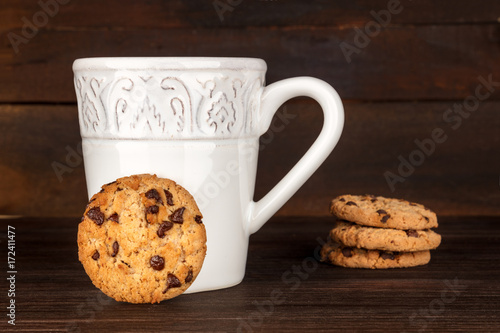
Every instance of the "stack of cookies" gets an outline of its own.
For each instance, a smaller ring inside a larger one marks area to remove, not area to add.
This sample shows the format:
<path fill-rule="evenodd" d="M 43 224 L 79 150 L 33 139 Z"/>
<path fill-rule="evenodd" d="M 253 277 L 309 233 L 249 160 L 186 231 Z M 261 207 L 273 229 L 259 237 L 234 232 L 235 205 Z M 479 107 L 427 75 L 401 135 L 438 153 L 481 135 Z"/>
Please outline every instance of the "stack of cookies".
<path fill-rule="evenodd" d="M 427 264 L 430 260 L 430 250 L 438 247 L 441 241 L 441 236 L 430 229 L 438 226 L 436 214 L 422 205 L 398 199 L 393 199 L 368 195 L 361 196 L 343 195 L 332 200 L 330 208 L 331 213 L 338 219 L 334 227 L 331 231 L 328 243 L 323 246 L 321 253 L 323 261 L 327 261 L 333 264 L 346 267 L 380 269 L 410 267 Z"/>

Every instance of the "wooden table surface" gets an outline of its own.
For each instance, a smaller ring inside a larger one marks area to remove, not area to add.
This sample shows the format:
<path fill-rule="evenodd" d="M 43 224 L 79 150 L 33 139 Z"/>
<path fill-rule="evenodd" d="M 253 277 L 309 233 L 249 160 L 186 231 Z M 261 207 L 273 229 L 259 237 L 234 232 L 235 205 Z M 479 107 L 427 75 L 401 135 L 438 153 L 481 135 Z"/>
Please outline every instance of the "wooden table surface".
<path fill-rule="evenodd" d="M 93 286 L 77 259 L 77 219 L 5 219 L 0 221 L 1 252 L 3 275 L 0 331 L 21 331 L 144 332 L 148 331 L 259 332 L 325 331 L 346 332 L 498 332 L 500 328 L 500 217 L 441 217 L 439 231 L 444 238 L 438 250 L 433 251 L 431 262 L 425 266 L 405 269 L 379 270 L 350 269 L 330 266 L 313 260 L 315 249 L 325 239 L 332 222 L 329 218 L 275 218 L 251 237 L 246 276 L 240 285 L 224 290 L 185 295 L 157 304 L 136 305 L 117 302 L 105 296 Z M 8 295 L 7 238 L 8 225 L 15 227 L 16 264 L 15 285 L 16 326 L 8 325 L 5 312 L 10 300 Z"/>

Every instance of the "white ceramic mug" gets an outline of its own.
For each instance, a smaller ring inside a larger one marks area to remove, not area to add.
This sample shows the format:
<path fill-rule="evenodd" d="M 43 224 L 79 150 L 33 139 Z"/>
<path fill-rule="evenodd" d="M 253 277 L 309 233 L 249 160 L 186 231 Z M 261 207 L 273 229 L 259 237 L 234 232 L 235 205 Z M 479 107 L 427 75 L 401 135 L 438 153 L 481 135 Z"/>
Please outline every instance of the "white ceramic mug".
<path fill-rule="evenodd" d="M 196 292 L 230 287 L 241 282 L 245 272 L 249 235 L 257 231 L 302 185 L 329 155 L 339 140 L 344 122 L 343 106 L 337 92 L 324 81 L 308 77 L 290 78 L 264 87 L 266 64 L 262 59 L 242 58 L 87 58 L 76 60 L 73 65 L 88 194 L 90 198 L 104 184 L 132 174 L 149 173 L 174 180 L 185 188 L 194 196 L 203 215 L 207 233 L 207 255 L 200 273 L 188 292 Z M 274 114 L 285 101 L 296 96 L 307 96 L 316 100 L 324 111 L 324 123 L 320 135 L 307 152 L 286 176 L 265 196 L 257 202 L 253 201 L 257 164 L 259 137 L 267 131 Z"/>

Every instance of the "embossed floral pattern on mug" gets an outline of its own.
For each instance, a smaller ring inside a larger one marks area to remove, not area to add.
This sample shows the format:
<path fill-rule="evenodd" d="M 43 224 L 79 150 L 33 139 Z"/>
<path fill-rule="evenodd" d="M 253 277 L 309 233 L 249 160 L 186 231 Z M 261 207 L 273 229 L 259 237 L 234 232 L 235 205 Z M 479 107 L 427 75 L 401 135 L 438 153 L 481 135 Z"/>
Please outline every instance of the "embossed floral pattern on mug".
<path fill-rule="evenodd" d="M 229 75 L 225 75 L 219 71 L 189 74 L 185 72 L 181 75 L 154 72 L 129 70 L 116 73 L 103 71 L 97 76 L 94 70 L 91 76 L 81 72 L 74 78 L 79 107 L 82 137 L 105 138 L 135 138 L 168 139 L 185 138 L 187 134 L 191 138 L 237 138 L 256 133 L 253 120 L 258 109 L 256 94 L 261 90 L 264 83 L 264 71 L 233 72 Z"/>

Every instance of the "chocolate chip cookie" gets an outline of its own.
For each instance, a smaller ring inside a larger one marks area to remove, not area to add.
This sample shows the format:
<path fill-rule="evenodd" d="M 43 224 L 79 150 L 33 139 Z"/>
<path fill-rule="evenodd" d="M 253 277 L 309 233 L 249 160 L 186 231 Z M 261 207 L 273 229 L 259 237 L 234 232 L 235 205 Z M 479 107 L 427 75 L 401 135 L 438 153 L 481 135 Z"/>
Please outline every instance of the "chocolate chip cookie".
<path fill-rule="evenodd" d="M 159 178 L 155 175 L 143 174 L 121 178 L 109 184 L 102 186 L 102 190 L 91 198 L 78 229 L 79 259 L 95 286 L 116 300 L 134 303 L 153 303 L 172 298 L 184 292 L 195 280 L 202 266 L 206 252 L 206 233 L 201 214 L 192 196 L 182 187 L 171 180 Z"/>
<path fill-rule="evenodd" d="M 361 225 L 385 228 L 390 228 L 402 230 L 424 230 L 438 226 L 436 214 L 427 208 L 420 204 L 410 202 L 400 199 L 394 199 L 377 196 L 366 195 L 362 196 L 358 195 L 342 195 L 332 200 L 330 208 L 331 213 L 340 219 L 349 221 Z"/>
<path fill-rule="evenodd" d="M 329 262 L 335 265 L 346 267 L 357 268 L 379 269 L 413 267 L 427 264 L 430 260 L 430 251 L 404 252 L 397 252 L 374 250 L 370 250 L 348 247 L 332 241 L 323 246 L 321 253 L 322 261 Z"/>
<path fill-rule="evenodd" d="M 431 230 L 402 230 L 362 226 L 345 221 L 337 221 L 335 226 L 330 232 L 330 237 L 335 241 L 350 247 L 362 248 L 372 250 L 397 251 L 410 252 L 428 250 L 434 249 L 438 247 L 441 241 L 440 235 Z"/>

